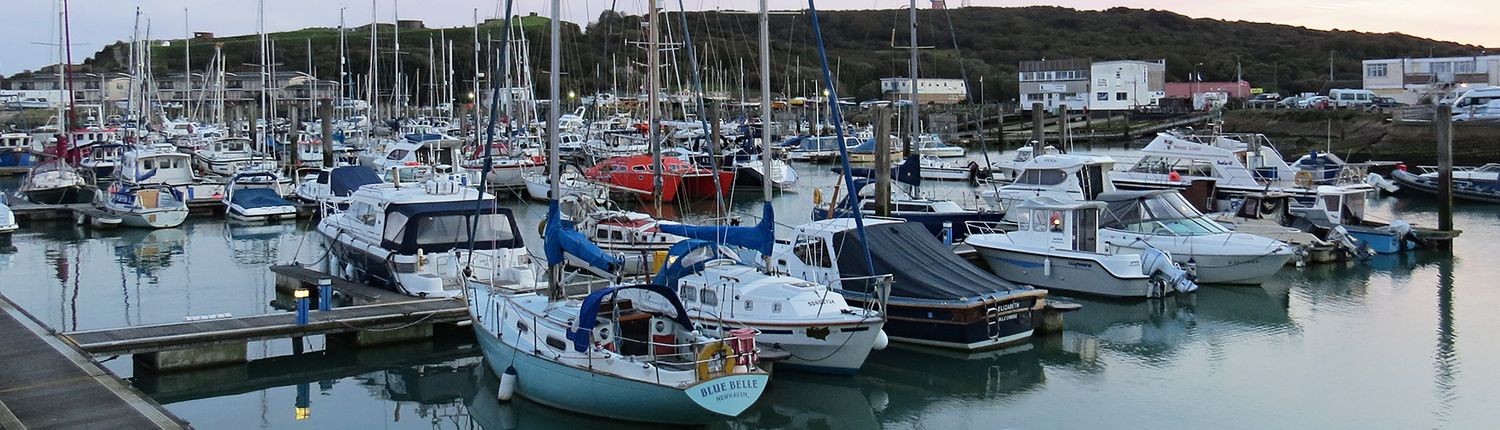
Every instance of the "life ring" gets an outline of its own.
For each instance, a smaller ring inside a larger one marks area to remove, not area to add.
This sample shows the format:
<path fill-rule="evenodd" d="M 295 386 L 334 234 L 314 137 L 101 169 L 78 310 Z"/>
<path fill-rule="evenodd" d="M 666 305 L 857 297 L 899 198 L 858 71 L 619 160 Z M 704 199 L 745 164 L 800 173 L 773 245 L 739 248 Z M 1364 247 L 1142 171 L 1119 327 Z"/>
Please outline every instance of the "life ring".
<path fill-rule="evenodd" d="M 1294 176 L 1294 181 L 1297 186 L 1301 188 L 1311 188 L 1313 181 L 1313 176 L 1311 172 L 1307 171 L 1299 171 Z"/>
<path fill-rule="evenodd" d="M 813 192 L 813 204 L 816 206 L 822 204 L 823 199 L 822 192 L 820 188 L 815 188 Z"/>
<path fill-rule="evenodd" d="M 724 353 L 724 364 L 722 373 L 730 373 L 737 365 L 737 359 L 730 345 L 724 341 L 708 344 L 697 354 L 697 375 L 699 380 L 706 380 L 714 375 L 708 364 L 714 356 L 720 353 Z"/>
<path fill-rule="evenodd" d="M 547 223 L 547 219 L 543 218 L 539 223 L 537 228 L 539 236 L 545 238 L 545 232 Z"/>

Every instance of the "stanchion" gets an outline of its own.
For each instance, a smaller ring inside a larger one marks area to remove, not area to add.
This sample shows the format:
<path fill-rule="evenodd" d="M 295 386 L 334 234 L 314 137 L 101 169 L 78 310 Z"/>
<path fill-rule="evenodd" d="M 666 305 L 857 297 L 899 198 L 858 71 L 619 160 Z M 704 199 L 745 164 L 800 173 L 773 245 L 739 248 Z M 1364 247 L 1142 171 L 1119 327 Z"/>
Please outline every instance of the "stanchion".
<path fill-rule="evenodd" d="M 298 326 L 308 324 L 309 302 L 308 304 L 310 292 L 304 288 L 300 288 L 294 291 L 294 296 L 296 303 L 296 322 Z"/>
<path fill-rule="evenodd" d="M 321 278 L 318 280 L 319 298 L 319 302 L 318 311 L 329 311 L 331 308 L 333 287 L 330 278 Z"/>

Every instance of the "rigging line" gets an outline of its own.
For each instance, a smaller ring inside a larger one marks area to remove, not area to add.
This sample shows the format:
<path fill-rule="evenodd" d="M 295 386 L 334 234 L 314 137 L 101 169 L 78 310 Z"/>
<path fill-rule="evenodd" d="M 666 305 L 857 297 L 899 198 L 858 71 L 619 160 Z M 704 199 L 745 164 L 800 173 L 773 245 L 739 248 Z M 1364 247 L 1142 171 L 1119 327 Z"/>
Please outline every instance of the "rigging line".
<path fill-rule="evenodd" d="M 494 85 L 492 80 L 490 109 L 486 132 L 485 150 L 483 167 L 480 178 L 479 192 L 475 200 L 475 214 L 480 213 L 488 183 L 487 177 L 493 169 L 493 148 L 495 129 L 495 124 L 498 119 L 498 110 L 496 106 L 500 98 L 500 85 Z M 473 216 L 469 222 L 469 247 L 470 251 L 466 265 L 466 270 L 472 270 L 474 241 L 479 221 L 479 216 Z M 509 42 L 512 14 L 513 0 L 505 0 L 505 31 L 502 37 L 502 47 L 508 46 Z M 493 76 L 498 76 L 499 71 L 506 69 L 509 58 L 509 49 L 505 49 L 501 55 L 500 63 L 497 68 L 492 70 Z"/>
<path fill-rule="evenodd" d="M 713 142 L 715 135 L 710 127 L 718 124 L 709 125 L 704 100 L 705 95 L 700 76 L 696 49 L 693 42 L 692 34 L 688 25 L 687 14 L 683 0 L 678 0 L 679 8 L 683 11 L 679 15 L 682 25 L 687 53 L 690 60 L 691 81 L 695 94 L 694 99 L 700 122 L 703 127 L 703 136 L 710 144 L 710 148 L 718 146 L 718 142 Z M 729 215 L 722 193 L 715 192 L 716 204 L 716 215 L 721 217 Z M 717 170 L 717 163 L 713 163 L 711 170 L 715 191 L 722 190 L 720 176 Z M 711 159 L 717 158 L 717 154 L 712 154 Z"/>
<path fill-rule="evenodd" d="M 855 186 L 849 159 L 848 149 L 845 140 L 845 133 L 842 116 L 842 107 L 837 103 L 832 103 L 830 107 L 830 118 L 833 122 L 836 137 L 841 155 L 842 175 L 847 186 L 857 195 L 858 191 Z M 808 7 L 811 15 L 812 29 L 815 37 L 818 56 L 820 60 L 823 78 L 830 93 L 830 99 L 838 101 L 838 89 L 835 85 L 829 67 L 820 24 L 814 0 L 808 0 Z M 866 235 L 862 211 L 857 207 L 851 209 L 856 225 L 858 237 L 862 246 L 868 273 L 874 275 L 875 271 L 868 241 Z M 850 199 L 851 203 L 856 200 Z"/>

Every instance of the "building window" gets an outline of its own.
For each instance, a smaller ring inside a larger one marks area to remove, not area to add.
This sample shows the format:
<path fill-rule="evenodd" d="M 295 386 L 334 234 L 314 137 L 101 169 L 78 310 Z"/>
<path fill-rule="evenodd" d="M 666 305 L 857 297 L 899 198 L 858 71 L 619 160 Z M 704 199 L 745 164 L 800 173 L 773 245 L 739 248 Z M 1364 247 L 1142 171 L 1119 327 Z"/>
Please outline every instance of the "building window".
<path fill-rule="evenodd" d="M 1115 96 L 1117 101 L 1123 101 L 1128 99 L 1128 93 L 1126 92 L 1117 92 Z"/>
<path fill-rule="evenodd" d="M 1108 99 L 1108 93 L 1104 92 L 1100 92 L 1096 93 L 1096 99 L 1099 101 L 1107 101 Z"/>
<path fill-rule="evenodd" d="M 1457 73 L 1473 73 L 1475 70 L 1475 65 L 1474 61 L 1459 61 L 1455 62 L 1454 71 Z"/>
<path fill-rule="evenodd" d="M 1431 69 L 1432 73 L 1449 73 L 1452 69 L 1452 62 L 1435 62 L 1431 64 Z"/>
<path fill-rule="evenodd" d="M 1039 101 L 1043 99 L 1041 94 L 1037 93 L 1030 93 L 1026 95 L 1026 97 L 1028 101 Z"/>
<path fill-rule="evenodd" d="M 1375 64 L 1370 64 L 1366 66 L 1367 70 L 1367 77 L 1377 78 L 1378 77 L 1386 77 L 1388 72 L 1388 65 L 1383 63 L 1377 63 Z"/>
<path fill-rule="evenodd" d="M 1098 79 L 1095 86 L 1102 87 L 1108 86 L 1108 83 L 1106 79 Z"/>

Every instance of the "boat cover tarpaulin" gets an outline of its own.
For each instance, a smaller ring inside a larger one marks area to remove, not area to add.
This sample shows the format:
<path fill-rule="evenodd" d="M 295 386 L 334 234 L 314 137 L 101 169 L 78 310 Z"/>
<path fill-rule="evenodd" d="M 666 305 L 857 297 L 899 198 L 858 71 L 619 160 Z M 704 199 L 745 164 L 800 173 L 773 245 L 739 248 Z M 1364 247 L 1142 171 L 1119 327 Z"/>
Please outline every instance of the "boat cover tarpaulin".
<path fill-rule="evenodd" d="M 292 206 L 289 202 L 284 199 L 274 190 L 266 188 L 250 188 L 235 190 L 231 198 L 231 204 L 248 209 L 281 206 Z"/>
<path fill-rule="evenodd" d="M 853 277 L 892 274 L 891 297 L 898 297 L 937 300 L 961 300 L 994 293 L 1027 289 L 1003 279 L 959 257 L 946 245 L 937 240 L 922 224 L 905 222 L 881 224 L 866 227 L 866 237 L 870 244 L 870 253 L 876 274 L 866 273 L 865 254 L 853 229 L 840 232 L 834 237 L 841 277 Z"/>
<path fill-rule="evenodd" d="M 364 185 L 382 183 L 381 178 L 371 169 L 361 166 L 343 166 L 332 170 L 329 177 L 330 192 L 335 196 L 344 197 L 352 195 L 357 189 Z"/>
<path fill-rule="evenodd" d="M 666 286 L 672 288 L 676 288 L 681 278 L 689 274 L 701 272 L 708 262 L 719 256 L 717 245 L 709 241 L 689 239 L 678 242 L 669 248 L 668 255 L 669 264 L 665 265 L 652 280 L 653 283 Z"/>
<path fill-rule="evenodd" d="M 753 249 L 764 255 L 771 255 L 775 237 L 774 211 L 770 202 L 764 202 L 763 207 L 763 216 L 759 223 L 753 226 L 696 226 L 681 224 L 665 224 L 658 227 L 661 232 L 701 240 Z"/>

